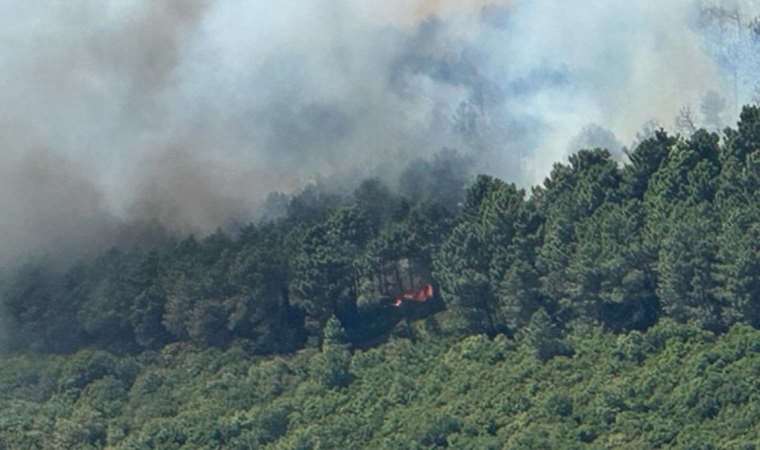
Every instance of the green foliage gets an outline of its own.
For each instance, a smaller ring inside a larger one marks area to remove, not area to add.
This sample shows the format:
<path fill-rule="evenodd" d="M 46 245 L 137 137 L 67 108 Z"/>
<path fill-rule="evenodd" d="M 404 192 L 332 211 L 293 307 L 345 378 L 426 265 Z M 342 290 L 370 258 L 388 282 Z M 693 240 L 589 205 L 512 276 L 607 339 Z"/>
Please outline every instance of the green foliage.
<path fill-rule="evenodd" d="M 493 339 L 483 335 L 449 340 L 401 339 L 351 354 L 338 340 L 318 352 L 309 349 L 286 357 L 253 357 L 233 348 L 223 351 L 173 344 L 156 354 L 149 352 L 137 359 L 87 351 L 67 356 L 4 357 L 0 366 L 0 447 L 11 449 L 165 449 L 422 448 L 498 449 L 503 448 L 702 448 L 706 443 L 716 448 L 747 448 L 758 440 L 760 413 L 756 400 L 760 394 L 760 332 L 740 324 L 720 336 L 666 319 L 647 331 L 616 335 L 606 331 L 573 335 L 574 356 L 540 361 L 529 347 L 516 345 L 502 334 Z M 324 383 L 314 372 L 315 362 L 329 350 L 343 350 L 343 362 L 351 383 Z M 30 388 L 43 386 L 47 378 L 56 386 L 54 394 L 31 401 Z M 332 319 L 330 327 L 341 327 Z"/>
<path fill-rule="evenodd" d="M 220 231 L 200 239 L 169 240 L 152 249 L 111 250 L 66 269 L 53 268 L 42 260 L 4 274 L 0 294 L 9 348 L 64 353 L 90 347 L 124 353 L 158 348 L 176 342 L 223 348 L 238 340 L 249 353 L 266 354 L 318 346 L 329 317 L 338 317 L 350 343 L 363 345 L 406 334 L 405 322 L 445 311 L 436 321 L 441 332 L 524 335 L 533 316 L 542 309 L 561 334 L 573 323 L 620 332 L 646 329 L 665 317 L 720 332 L 737 323 L 760 324 L 759 240 L 760 164 L 758 107 L 746 107 L 736 130 L 726 129 L 723 136 L 697 129 L 688 139 L 658 131 L 628 152 L 628 162 L 622 165 L 605 149 L 584 149 L 555 165 L 549 177 L 529 195 L 514 185 L 483 174 L 466 186 L 468 159 L 450 150 L 410 166 L 395 191 L 378 179 L 366 180 L 345 197 L 317 182 L 294 196 L 275 195 L 278 213 L 267 222 L 244 226 L 234 237 Z M 395 297 L 431 283 L 437 295 L 425 304 L 407 302 L 394 309 Z"/>
<path fill-rule="evenodd" d="M 342 346 L 346 344 L 346 333 L 339 320 L 333 315 L 327 322 L 323 331 L 323 340 L 322 344 L 325 349 L 333 348 Z"/>
<path fill-rule="evenodd" d="M 342 208 L 334 211 L 325 222 L 310 229 L 303 238 L 300 251 L 293 264 L 295 273 L 290 285 L 290 292 L 294 303 L 303 309 L 306 315 L 308 331 L 312 334 L 318 334 L 332 313 L 345 318 L 354 313 L 356 306 L 358 274 L 353 265 L 353 258 L 366 243 L 372 233 L 372 225 L 364 213 L 356 208 Z"/>
<path fill-rule="evenodd" d="M 525 344 L 529 347 L 536 358 L 542 361 L 546 361 L 557 355 L 571 355 L 572 351 L 568 346 L 561 338 L 560 331 L 549 316 L 544 309 L 540 309 L 533 314 L 530 321 L 523 331 Z"/>
<path fill-rule="evenodd" d="M 651 259 L 641 238 L 641 233 L 644 223 L 644 214 L 640 202 L 634 201 L 624 205 L 606 205 L 600 208 L 590 217 L 578 226 L 577 233 L 579 243 L 567 269 L 568 290 L 566 308 L 572 317 L 592 319 L 613 329 L 644 329 L 655 322 L 657 309 L 654 276 L 651 269 Z"/>
<path fill-rule="evenodd" d="M 483 331 L 491 333 L 509 327 L 515 328 L 525 323 L 520 318 L 528 315 L 539 306 L 536 287 L 537 276 L 532 268 L 527 231 L 529 221 L 524 199 L 525 193 L 514 186 L 486 176 L 480 176 L 468 190 L 461 220 L 453 229 L 437 254 L 434 262 L 435 276 L 440 284 L 444 301 L 455 311 L 464 331 Z"/>
<path fill-rule="evenodd" d="M 349 371 L 351 359 L 351 355 L 346 344 L 346 333 L 339 321 L 334 315 L 327 322 L 323 332 L 322 347 L 322 351 L 313 356 L 309 370 L 312 375 L 317 382 L 324 386 L 332 388 L 346 386 L 350 381 L 351 377 Z"/>
<path fill-rule="evenodd" d="M 317 183 L 292 196 L 271 196 L 273 218 L 226 233 L 164 241 L 151 248 L 112 249 L 66 267 L 39 260 L 4 270 L 0 282 L 4 359 L 0 369 L 0 448 L 216 449 L 221 448 L 748 448 L 757 443 L 759 350 L 760 292 L 760 108 L 745 107 L 737 127 L 718 134 L 698 129 L 688 139 L 658 131 L 630 151 L 622 165 L 605 149 L 584 149 L 555 165 L 549 177 L 529 194 L 513 185 L 483 174 L 467 185 L 470 161 L 450 150 L 410 167 L 395 187 L 370 178 L 346 196 Z M 434 297 L 420 303 L 410 294 L 430 283 Z"/>
<path fill-rule="evenodd" d="M 659 276 L 658 294 L 664 310 L 669 316 L 681 321 L 694 321 L 705 328 L 720 329 L 722 321 L 722 305 L 715 295 L 717 284 L 715 278 L 715 269 L 717 248 L 715 240 L 717 232 L 711 211 L 707 207 L 696 210 L 689 209 L 680 214 L 674 214 L 673 221 L 668 234 L 662 242 L 657 268 Z"/>
<path fill-rule="evenodd" d="M 746 322 L 756 326 L 760 326 L 760 210 L 756 205 L 750 208 L 732 211 L 724 223 L 718 238 L 717 266 L 715 272 L 717 297 L 729 308 L 730 320 Z"/>

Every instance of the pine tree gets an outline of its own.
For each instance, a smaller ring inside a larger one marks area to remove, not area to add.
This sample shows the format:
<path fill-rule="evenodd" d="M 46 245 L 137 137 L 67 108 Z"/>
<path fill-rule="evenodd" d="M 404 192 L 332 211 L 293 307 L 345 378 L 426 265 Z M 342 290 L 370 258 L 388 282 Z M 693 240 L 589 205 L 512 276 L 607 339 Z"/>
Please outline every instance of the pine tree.
<path fill-rule="evenodd" d="M 313 357 L 311 364 L 311 372 L 318 382 L 327 387 L 336 388 L 347 385 L 350 381 L 350 375 L 349 368 L 351 360 L 351 355 L 346 342 L 346 333 L 339 320 L 335 316 L 331 316 L 327 321 L 323 330 L 322 345 L 322 351 Z"/>
<path fill-rule="evenodd" d="M 528 237 L 518 236 L 508 250 L 511 260 L 507 270 L 498 286 L 498 298 L 499 322 L 504 324 L 513 334 L 527 324 L 532 316 L 542 305 L 542 299 L 540 293 L 539 275 L 533 264 L 534 258 L 532 254 L 534 244 Z"/>
<path fill-rule="evenodd" d="M 600 322 L 612 329 L 646 328 L 656 320 L 657 301 L 655 296 L 653 274 L 653 258 L 646 252 L 641 236 L 644 220 L 641 203 L 635 200 L 624 205 L 605 205 L 578 226 L 578 245 L 568 268 L 570 308 L 574 311 L 571 317 Z"/>
<path fill-rule="evenodd" d="M 705 328 L 719 330 L 725 325 L 721 322 L 722 305 L 715 293 L 717 285 L 714 275 L 717 249 L 716 240 L 717 231 L 712 212 L 706 204 L 696 208 L 681 208 L 674 213 L 668 234 L 662 242 L 657 269 L 659 277 L 657 292 L 664 312 L 678 321 L 685 322 L 692 321 Z"/>
<path fill-rule="evenodd" d="M 571 351 L 565 342 L 561 339 L 561 335 L 559 330 L 545 310 L 542 308 L 536 311 L 524 331 L 524 342 L 531 350 L 536 358 L 542 361 L 547 361 L 555 356 L 571 354 Z"/>
<path fill-rule="evenodd" d="M 489 250 L 484 239 L 482 227 L 478 223 L 464 222 L 456 226 L 434 261 L 435 270 L 434 274 L 440 285 L 443 298 L 447 305 L 455 313 L 463 332 L 481 331 L 490 332 L 494 331 L 494 300 L 488 271 L 489 257 Z"/>
<path fill-rule="evenodd" d="M 715 277 L 718 281 L 717 295 L 727 307 L 732 321 L 743 321 L 756 327 L 760 326 L 760 211 L 756 206 L 751 209 L 736 210 L 727 216 L 718 239 L 719 245 Z"/>
<path fill-rule="evenodd" d="M 306 314 L 307 330 L 315 338 L 332 313 L 344 318 L 357 315 L 356 301 L 360 282 L 359 273 L 354 263 L 373 234 L 372 226 L 363 212 L 356 208 L 339 208 L 331 213 L 327 221 L 309 228 L 301 240 L 300 250 L 293 263 L 294 274 L 289 287 L 294 304 L 302 308 Z"/>

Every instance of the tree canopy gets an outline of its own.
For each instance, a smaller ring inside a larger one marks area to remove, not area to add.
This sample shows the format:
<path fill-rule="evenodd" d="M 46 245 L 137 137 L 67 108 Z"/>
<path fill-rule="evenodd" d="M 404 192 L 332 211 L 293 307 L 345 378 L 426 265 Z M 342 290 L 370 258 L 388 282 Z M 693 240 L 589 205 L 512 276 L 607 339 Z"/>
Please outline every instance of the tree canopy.
<path fill-rule="evenodd" d="M 756 430 L 754 370 L 760 305 L 760 107 L 744 107 L 738 127 L 718 133 L 699 129 L 685 137 L 658 130 L 633 148 L 621 164 L 607 149 L 583 149 L 556 165 L 544 182 L 528 191 L 491 176 L 466 177 L 469 161 L 450 150 L 407 170 L 396 187 L 371 178 L 347 194 L 312 186 L 291 197 L 276 196 L 277 215 L 237 230 L 169 239 L 151 248 L 115 248 L 63 268 L 37 258 L 4 272 L 0 284 L 7 368 L 0 371 L 0 448 L 353 448 L 360 443 L 378 448 L 502 448 L 543 448 L 599 442 L 601 447 L 644 448 L 712 442 L 709 432 L 729 436 L 739 445 Z M 432 284 L 435 296 L 426 302 L 395 302 L 399 295 Z M 207 394 L 237 413 L 219 413 L 204 399 Z M 472 406 L 459 403 L 472 390 L 477 397 Z M 484 379 L 503 389 L 496 396 Z M 434 404 L 442 394 L 451 404 Z M 468 379 L 468 369 L 483 379 Z"/>

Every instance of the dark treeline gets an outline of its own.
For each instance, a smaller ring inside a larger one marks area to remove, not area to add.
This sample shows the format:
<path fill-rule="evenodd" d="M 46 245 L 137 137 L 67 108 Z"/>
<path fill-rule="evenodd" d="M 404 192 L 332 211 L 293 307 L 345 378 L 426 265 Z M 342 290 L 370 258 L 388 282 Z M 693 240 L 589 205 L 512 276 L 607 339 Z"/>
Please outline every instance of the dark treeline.
<path fill-rule="evenodd" d="M 5 277 L 1 301 L 9 332 L 8 349 L 67 353 L 87 346 L 125 352 L 159 348 L 174 341 L 189 341 L 214 347 L 242 341 L 254 353 L 286 352 L 318 343 L 331 316 L 339 320 L 354 345 L 370 344 L 407 318 L 444 310 L 444 333 L 530 335 L 543 356 L 573 351 L 560 341 L 561 330 L 586 325 L 601 326 L 611 331 L 646 330 L 664 316 L 720 333 L 739 321 L 760 327 L 760 108 L 746 106 L 736 129 L 725 129 L 722 135 L 701 130 L 686 138 L 658 131 L 629 152 L 627 164 L 621 165 L 604 149 L 584 150 L 572 155 L 566 164 L 556 164 L 548 179 L 529 193 L 509 183 L 487 176 L 467 177 L 468 160 L 450 152 L 410 166 L 393 190 L 374 178 L 364 182 L 350 195 L 329 194 L 314 186 L 283 202 L 285 214 L 274 220 L 245 227 L 233 236 L 221 231 L 201 239 L 170 240 L 152 250 L 112 250 L 60 272 L 40 262 L 27 264 Z M 392 307 L 391 300 L 398 293 L 429 282 L 436 286 L 436 298 L 427 304 Z"/>

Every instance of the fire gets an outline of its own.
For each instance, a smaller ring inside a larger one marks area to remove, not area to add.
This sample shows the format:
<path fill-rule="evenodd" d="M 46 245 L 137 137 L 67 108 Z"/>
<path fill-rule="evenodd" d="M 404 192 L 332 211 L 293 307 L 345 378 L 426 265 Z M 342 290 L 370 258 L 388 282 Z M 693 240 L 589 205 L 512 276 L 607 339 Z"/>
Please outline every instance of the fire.
<path fill-rule="evenodd" d="M 394 301 L 393 306 L 398 307 L 402 305 L 404 301 L 425 302 L 430 299 L 434 297 L 434 290 L 432 285 L 428 284 L 418 290 L 408 290 L 397 296 Z"/>

